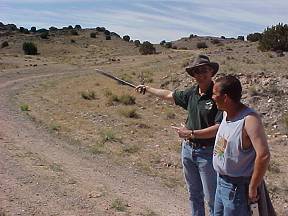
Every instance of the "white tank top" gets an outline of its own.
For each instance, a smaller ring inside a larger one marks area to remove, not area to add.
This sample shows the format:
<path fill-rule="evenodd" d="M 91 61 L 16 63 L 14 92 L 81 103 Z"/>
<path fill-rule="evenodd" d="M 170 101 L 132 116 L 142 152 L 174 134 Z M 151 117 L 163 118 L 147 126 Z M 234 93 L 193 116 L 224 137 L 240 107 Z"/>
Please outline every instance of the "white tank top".
<path fill-rule="evenodd" d="M 223 111 L 223 119 L 220 125 L 216 136 L 214 149 L 213 156 L 213 164 L 214 168 L 219 174 L 234 177 L 246 176 L 247 177 L 252 175 L 253 171 L 255 158 L 256 154 L 252 145 L 249 149 L 242 149 L 242 133 L 245 121 L 245 117 L 249 114 L 256 112 L 250 108 L 246 108 L 238 114 L 239 115 L 230 121 L 226 121 L 227 113 Z"/>

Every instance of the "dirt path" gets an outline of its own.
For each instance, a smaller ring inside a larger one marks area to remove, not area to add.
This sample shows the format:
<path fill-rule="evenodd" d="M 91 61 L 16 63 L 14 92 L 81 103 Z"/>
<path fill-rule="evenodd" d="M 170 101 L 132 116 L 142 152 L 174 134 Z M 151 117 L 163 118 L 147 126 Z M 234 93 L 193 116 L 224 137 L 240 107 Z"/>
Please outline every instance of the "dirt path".
<path fill-rule="evenodd" d="M 114 164 L 105 156 L 101 155 L 93 156 L 85 151 L 78 145 L 72 145 L 64 140 L 53 136 L 44 129 L 30 121 L 16 108 L 11 106 L 10 100 L 15 91 L 25 85 L 32 84 L 33 80 L 44 79 L 48 76 L 58 77 L 67 74 L 76 73 L 80 69 L 59 65 L 51 67 L 39 67 L 31 69 L 13 69 L 0 74 L 0 179 L 0 214 L 11 215 L 136 215 L 152 215 L 152 211 L 160 215 L 168 215 L 175 216 L 188 214 L 186 195 L 182 192 L 166 188 L 160 184 L 160 179 L 143 175 L 132 167 L 124 167 Z M 128 211 L 121 213 L 110 207 L 117 197 L 125 201 Z"/>

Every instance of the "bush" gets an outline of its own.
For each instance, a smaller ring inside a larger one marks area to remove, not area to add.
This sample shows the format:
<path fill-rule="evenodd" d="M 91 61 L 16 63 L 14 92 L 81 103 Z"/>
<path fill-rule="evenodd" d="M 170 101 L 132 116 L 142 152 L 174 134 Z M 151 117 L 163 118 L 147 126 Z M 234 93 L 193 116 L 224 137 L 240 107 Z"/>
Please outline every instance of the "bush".
<path fill-rule="evenodd" d="M 71 35 L 78 35 L 78 34 L 77 30 L 73 29 L 70 31 Z"/>
<path fill-rule="evenodd" d="M 144 42 L 142 42 L 144 43 L 140 45 L 139 52 L 143 55 L 151 54 L 155 54 L 156 52 L 156 50 L 154 46 L 150 42 L 146 41 Z"/>
<path fill-rule="evenodd" d="M 106 30 L 105 27 L 98 27 L 95 29 L 99 32 L 104 32 Z"/>
<path fill-rule="evenodd" d="M 34 33 L 36 32 L 36 27 L 31 27 L 30 31 Z"/>
<path fill-rule="evenodd" d="M 207 44 L 204 42 L 198 42 L 197 44 L 197 48 L 201 49 L 206 48 L 208 48 Z"/>
<path fill-rule="evenodd" d="M 40 36 L 43 40 L 44 39 L 48 39 L 49 32 L 47 31 L 43 32 L 40 34 Z"/>
<path fill-rule="evenodd" d="M 222 39 L 226 39 L 226 37 L 224 36 L 219 37 Z"/>
<path fill-rule="evenodd" d="M 124 37 L 123 35 L 123 40 L 129 42 L 130 40 L 130 36 L 126 35 Z"/>
<path fill-rule="evenodd" d="M 37 34 L 38 33 L 48 32 L 48 30 L 44 28 L 37 30 Z"/>
<path fill-rule="evenodd" d="M 1 48 L 8 47 L 9 45 L 7 41 L 4 41 L 3 43 L 2 41 Z"/>
<path fill-rule="evenodd" d="M 135 40 L 134 43 L 135 46 L 138 47 L 142 44 L 141 43 L 139 40 Z"/>
<path fill-rule="evenodd" d="M 88 91 L 84 92 L 81 92 L 81 97 L 86 100 L 95 100 L 96 98 L 95 92 L 93 91 Z"/>
<path fill-rule="evenodd" d="M 247 41 L 255 42 L 261 40 L 262 36 L 262 34 L 260 33 L 250 33 L 252 34 L 248 34 L 247 37 Z"/>
<path fill-rule="evenodd" d="M 83 28 L 79 25 L 75 25 L 74 29 L 78 29 L 79 30 Z"/>
<path fill-rule="evenodd" d="M 70 25 L 69 24 L 68 29 L 72 30 L 70 29 L 72 29 L 74 28 Z"/>
<path fill-rule="evenodd" d="M 164 41 L 163 39 L 160 43 L 161 46 L 164 46 L 166 43 L 165 39 Z"/>
<path fill-rule="evenodd" d="M 237 40 L 242 40 L 243 42 L 245 38 L 243 37 L 245 36 L 239 36 L 238 35 Z"/>
<path fill-rule="evenodd" d="M 52 26 L 49 28 L 49 31 L 57 31 L 58 29 L 56 27 Z"/>
<path fill-rule="evenodd" d="M 270 27 L 272 28 L 267 27 L 262 34 L 262 37 L 259 42 L 259 48 L 264 51 L 272 50 L 273 51 L 280 50 L 284 51 L 288 51 L 288 26 L 287 24 L 283 25 L 283 23 L 279 23 L 278 25 L 274 26 Z"/>
<path fill-rule="evenodd" d="M 23 49 L 25 54 L 28 55 L 37 55 L 37 47 L 34 43 L 30 42 L 24 42 L 22 48 Z"/>
<path fill-rule="evenodd" d="M 111 36 L 110 35 L 106 35 L 106 40 L 111 40 Z"/>
<path fill-rule="evenodd" d="M 172 48 L 172 42 L 166 42 L 164 46 L 166 48 Z"/>
<path fill-rule="evenodd" d="M 189 39 L 191 39 L 197 37 L 197 35 L 191 34 L 190 33 Z"/>
<path fill-rule="evenodd" d="M 110 35 L 110 31 L 109 30 L 105 30 L 104 33 L 106 35 Z"/>
<path fill-rule="evenodd" d="M 113 36 L 120 38 L 122 37 L 118 34 L 114 32 L 111 32 L 110 35 Z"/>
<path fill-rule="evenodd" d="M 91 38 L 96 38 L 96 32 L 91 32 L 90 35 Z"/>

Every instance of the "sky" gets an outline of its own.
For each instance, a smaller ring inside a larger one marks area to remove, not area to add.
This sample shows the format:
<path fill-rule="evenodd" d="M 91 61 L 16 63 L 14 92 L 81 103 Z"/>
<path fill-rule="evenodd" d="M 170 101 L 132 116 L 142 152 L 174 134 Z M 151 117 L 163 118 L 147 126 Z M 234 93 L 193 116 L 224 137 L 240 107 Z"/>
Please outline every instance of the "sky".
<path fill-rule="evenodd" d="M 0 22 L 6 24 L 11 23 L 30 29 L 33 25 L 37 28 L 48 28 L 52 26 L 59 28 L 70 25 L 74 26 L 79 24 L 83 28 L 89 28 L 104 27 L 110 31 L 117 32 L 120 36 L 129 35 L 132 40 L 149 41 L 153 43 L 158 43 L 163 40 L 170 41 L 176 40 L 194 34 L 201 36 L 215 36 L 236 37 L 240 35 L 246 36 L 248 34 L 256 32 L 263 32 L 266 28 L 279 23 L 288 23 L 288 0 L 282 0 L 205 0 L 117 0 L 0 0 Z"/>

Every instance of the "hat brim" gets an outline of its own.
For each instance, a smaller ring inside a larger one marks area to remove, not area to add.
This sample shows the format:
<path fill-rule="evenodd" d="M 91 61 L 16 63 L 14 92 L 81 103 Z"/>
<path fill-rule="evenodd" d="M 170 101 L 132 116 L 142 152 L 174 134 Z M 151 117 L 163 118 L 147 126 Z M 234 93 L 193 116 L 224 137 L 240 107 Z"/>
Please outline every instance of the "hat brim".
<path fill-rule="evenodd" d="M 204 63 L 193 66 L 189 66 L 185 68 L 186 72 L 191 76 L 194 77 L 194 72 L 196 68 L 206 65 L 208 65 L 213 68 L 213 73 L 212 77 L 218 72 L 219 68 L 219 64 L 215 62 L 211 62 L 209 63 Z"/>

